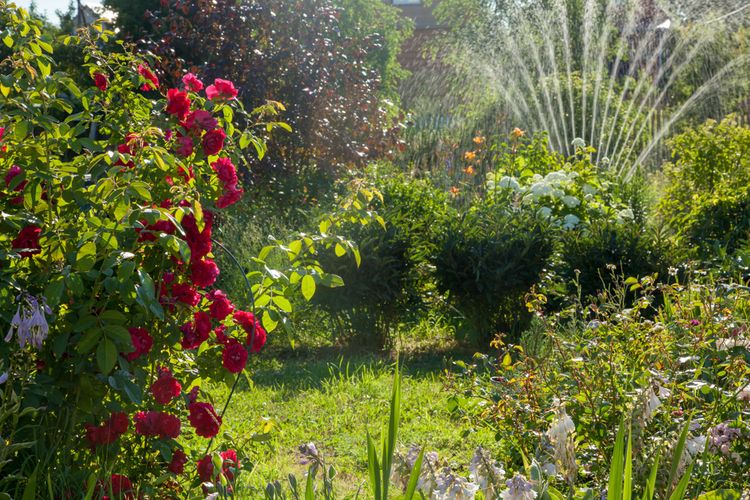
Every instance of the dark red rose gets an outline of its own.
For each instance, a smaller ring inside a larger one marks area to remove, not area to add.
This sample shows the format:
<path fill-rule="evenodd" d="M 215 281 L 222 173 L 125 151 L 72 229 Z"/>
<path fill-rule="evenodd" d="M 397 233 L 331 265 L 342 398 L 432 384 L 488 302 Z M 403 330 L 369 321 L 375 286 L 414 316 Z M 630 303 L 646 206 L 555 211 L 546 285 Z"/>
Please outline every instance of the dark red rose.
<path fill-rule="evenodd" d="M 162 369 L 156 381 L 150 387 L 154 399 L 159 403 L 163 405 L 169 404 L 172 400 L 180 395 L 182 389 L 181 385 L 168 369 Z"/>
<path fill-rule="evenodd" d="M 203 149 L 206 156 L 210 156 L 218 154 L 223 148 L 226 135 L 223 129 L 219 128 L 206 132 L 202 140 Z"/>
<path fill-rule="evenodd" d="M 138 73 L 148 81 L 141 86 L 141 90 L 146 91 L 158 88 L 159 83 L 158 79 L 148 67 L 140 63 L 138 67 Z"/>
<path fill-rule="evenodd" d="M 16 192 L 22 192 L 27 184 L 26 180 L 19 181 L 14 182 L 13 180 L 18 176 L 22 174 L 23 170 L 17 165 L 13 165 L 9 170 L 5 177 L 5 183 L 7 188 L 12 188 Z M 15 205 L 19 205 L 23 203 L 23 196 L 21 195 L 11 199 L 10 203 Z"/>
<path fill-rule="evenodd" d="M 203 110 L 195 110 L 190 113 L 185 121 L 184 125 L 187 130 L 192 130 L 192 129 L 209 131 L 217 127 L 218 123 L 217 121 L 210 112 Z"/>
<path fill-rule="evenodd" d="M 190 106 L 191 102 L 186 92 L 183 92 L 176 88 L 168 89 L 167 98 L 167 104 L 166 111 L 168 114 L 175 115 L 178 119 L 182 120 L 187 116 L 190 111 Z"/>
<path fill-rule="evenodd" d="M 101 484 L 97 486 L 97 492 L 95 496 L 99 498 L 98 494 L 102 494 L 102 498 L 109 498 L 110 488 L 113 498 L 119 500 L 134 500 L 135 496 L 134 489 L 131 481 L 126 476 L 118 474 L 112 474 L 110 478 L 110 484 L 105 486 Z M 99 487 L 100 485 L 101 487 L 101 492 Z"/>
<path fill-rule="evenodd" d="M 211 166 L 216 173 L 220 181 L 225 185 L 233 185 L 237 184 L 238 180 L 236 168 L 229 158 L 223 157 L 210 164 Z"/>
<path fill-rule="evenodd" d="M 203 482 L 209 482 L 213 480 L 213 469 L 214 469 L 211 455 L 207 455 L 200 459 L 197 463 L 197 468 L 199 479 Z"/>
<path fill-rule="evenodd" d="M 99 90 L 103 92 L 107 90 L 108 84 L 108 80 L 107 76 L 101 73 L 95 73 L 93 77 L 95 85 Z"/>
<path fill-rule="evenodd" d="M 15 239 L 11 243 L 12 248 L 19 250 L 24 250 L 19 252 L 20 256 L 24 258 L 28 258 L 35 254 L 39 253 L 41 249 L 39 241 L 41 230 L 37 225 L 31 225 L 23 228 Z"/>
<path fill-rule="evenodd" d="M 233 83 L 227 80 L 217 78 L 212 85 L 209 85 L 206 89 L 206 95 L 209 100 L 212 100 L 217 98 L 230 100 L 236 98 L 238 92 Z"/>
<path fill-rule="evenodd" d="M 127 414 L 123 412 L 113 412 L 110 418 L 109 424 L 115 432 L 119 434 L 123 434 L 127 431 L 129 424 L 129 420 Z"/>
<path fill-rule="evenodd" d="M 216 204 L 217 208 L 223 209 L 239 201 L 244 193 L 244 190 L 236 185 L 230 186 L 225 186 L 221 196 L 217 199 Z"/>
<path fill-rule="evenodd" d="M 86 434 L 86 438 L 89 444 L 92 449 L 97 446 L 101 446 L 113 443 L 123 434 L 127 431 L 129 423 L 127 415 L 122 412 L 113 412 L 108 420 L 98 427 L 91 424 L 85 424 Z"/>
<path fill-rule="evenodd" d="M 182 225 L 186 235 L 186 240 L 191 251 L 191 259 L 196 260 L 201 259 L 211 252 L 212 248 L 212 240 L 211 242 L 213 214 L 209 211 L 204 211 L 204 227 L 202 231 L 199 231 L 195 218 L 191 213 L 182 218 Z"/>
<path fill-rule="evenodd" d="M 135 431 L 137 434 L 147 436 L 156 436 L 162 439 L 175 438 L 180 435 L 181 424 L 179 418 L 173 415 L 167 413 L 155 411 L 141 411 L 134 414 Z"/>
<path fill-rule="evenodd" d="M 213 290 L 208 293 L 207 297 L 211 302 L 209 309 L 211 318 L 216 319 L 219 321 L 223 321 L 227 316 L 233 312 L 234 306 L 223 291 L 219 290 Z"/>
<path fill-rule="evenodd" d="M 181 423 L 178 417 L 170 414 L 162 413 L 159 418 L 159 437 L 162 439 L 172 438 L 173 439 L 179 437 L 181 429 Z"/>
<path fill-rule="evenodd" d="M 185 86 L 185 88 L 189 90 L 194 92 L 198 92 L 204 88 L 203 82 L 199 79 L 198 79 L 196 75 L 192 73 L 188 73 L 182 77 L 182 81 Z"/>
<path fill-rule="evenodd" d="M 222 472 L 226 477 L 229 481 L 233 481 L 234 477 L 234 472 L 241 468 L 241 464 L 238 459 L 236 451 L 232 449 L 230 449 L 220 453 L 220 455 L 223 460 Z"/>
<path fill-rule="evenodd" d="M 156 241 L 159 233 L 173 234 L 176 229 L 173 223 L 169 220 L 160 220 L 155 223 L 150 225 L 146 225 L 143 229 L 137 227 L 136 231 L 139 235 L 138 241 Z"/>
<path fill-rule="evenodd" d="M 198 348 L 209 337 L 211 329 L 211 319 L 207 312 L 199 311 L 194 314 L 194 321 L 186 323 L 180 328 L 184 335 L 181 341 L 182 348 L 188 350 Z"/>
<path fill-rule="evenodd" d="M 167 467 L 168 471 L 176 475 L 181 475 L 184 471 L 184 467 L 187 461 L 187 456 L 182 450 L 178 449 L 173 452 L 171 460 Z"/>
<path fill-rule="evenodd" d="M 248 355 L 246 347 L 234 339 L 230 339 L 225 345 L 222 356 L 222 365 L 231 373 L 239 373 L 244 369 L 247 363 Z"/>
<path fill-rule="evenodd" d="M 124 357 L 131 362 L 143 355 L 149 353 L 153 344 L 153 340 L 149 333 L 145 328 L 139 327 L 132 327 L 128 329 L 130 335 L 134 350 L 131 352 L 124 354 Z"/>
<path fill-rule="evenodd" d="M 172 296 L 175 300 L 186 304 L 190 306 L 194 307 L 201 301 L 201 295 L 191 285 L 186 283 L 182 284 L 176 284 L 172 285 Z"/>
<path fill-rule="evenodd" d="M 201 260 L 193 260 L 191 264 L 191 282 L 197 287 L 205 288 L 212 285 L 218 277 L 220 272 L 218 267 L 213 260 L 207 259 Z"/>
<path fill-rule="evenodd" d="M 225 325 L 220 325 L 214 329 L 214 333 L 216 337 L 217 342 L 221 344 L 225 344 L 229 341 L 229 337 L 226 334 L 226 329 Z"/>
<path fill-rule="evenodd" d="M 177 139 L 178 147 L 175 149 L 176 153 L 182 157 L 186 157 L 190 156 L 193 152 L 194 146 L 193 139 L 188 136 L 179 136 Z"/>
<path fill-rule="evenodd" d="M 265 330 L 260 323 L 251 312 L 241 311 L 235 311 L 233 316 L 234 321 L 242 327 L 246 331 L 247 335 L 246 344 L 251 346 L 251 353 L 258 353 L 265 344 L 267 335 Z"/>
<path fill-rule="evenodd" d="M 222 422 L 221 418 L 216 413 L 212 405 L 208 403 L 198 402 L 194 402 L 189 405 L 189 414 L 188 418 L 191 424 L 195 429 L 197 435 L 207 438 L 211 438 L 217 435 Z"/>

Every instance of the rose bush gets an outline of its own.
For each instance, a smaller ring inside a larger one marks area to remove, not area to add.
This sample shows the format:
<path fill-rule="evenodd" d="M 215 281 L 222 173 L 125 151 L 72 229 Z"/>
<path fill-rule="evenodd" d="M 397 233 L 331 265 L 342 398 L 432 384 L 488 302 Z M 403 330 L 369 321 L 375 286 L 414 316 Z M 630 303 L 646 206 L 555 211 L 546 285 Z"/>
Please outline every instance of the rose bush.
<path fill-rule="evenodd" d="M 0 425 L 2 436 L 34 435 L 30 443 L 18 443 L 0 464 L 0 489 L 34 497 L 38 487 L 65 498 L 84 490 L 88 497 L 182 496 L 203 482 L 203 491 L 231 492 L 241 463 L 235 451 L 214 443 L 221 430 L 223 411 L 204 389 L 210 382 L 236 383 L 252 356 L 260 353 L 284 302 L 279 294 L 273 297 L 273 314 L 264 325 L 251 299 L 235 304 L 225 292 L 212 288 L 221 271 L 213 258 L 222 244 L 212 236 L 222 210 L 243 198 L 236 166 L 247 162 L 242 149 L 263 144 L 253 131 L 261 125 L 265 133 L 285 124 L 267 120 L 281 107 L 273 102 L 246 112 L 231 81 L 219 79 L 205 85 L 197 74 L 185 74 L 180 87 L 165 88 L 150 69 L 158 62 L 139 57 L 97 25 L 63 41 L 80 46 L 91 81 L 89 88 L 80 88 L 67 74 L 55 71 L 51 40 L 23 10 L 1 4 L 0 9 L 0 38 L 11 54 L 0 62 L 0 169 L 6 182 L 0 191 L 0 312 L 10 328 L 0 348 L 3 382 L 2 407 L 18 407 L 18 417 Z M 310 296 L 308 271 L 323 283 L 334 281 L 313 264 L 306 250 L 298 256 L 308 260 L 297 268 L 296 288 Z M 42 415 L 24 409 L 44 407 Z"/>

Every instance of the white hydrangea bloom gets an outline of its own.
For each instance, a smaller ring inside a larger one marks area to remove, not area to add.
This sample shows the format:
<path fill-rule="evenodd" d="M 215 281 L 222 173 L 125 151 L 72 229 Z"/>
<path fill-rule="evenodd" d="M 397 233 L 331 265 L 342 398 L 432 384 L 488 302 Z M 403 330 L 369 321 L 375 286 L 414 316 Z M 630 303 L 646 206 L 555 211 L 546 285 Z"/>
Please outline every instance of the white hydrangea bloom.
<path fill-rule="evenodd" d="M 563 228 L 566 229 L 572 229 L 576 227 L 580 221 L 580 219 L 576 216 L 572 214 L 567 214 L 563 219 Z"/>
<path fill-rule="evenodd" d="M 547 218 L 551 217 L 552 213 L 552 209 L 549 207 L 544 206 L 546 207 L 541 207 L 537 212 L 539 216 L 543 218 Z"/>
<path fill-rule="evenodd" d="M 581 202 L 576 196 L 570 195 L 566 195 L 562 197 L 562 200 L 565 205 L 570 208 L 574 208 L 581 204 Z"/>
<path fill-rule="evenodd" d="M 516 192 L 521 191 L 521 187 L 517 180 L 513 177 L 508 176 L 504 176 L 500 179 L 499 186 L 502 188 L 509 188 Z"/>

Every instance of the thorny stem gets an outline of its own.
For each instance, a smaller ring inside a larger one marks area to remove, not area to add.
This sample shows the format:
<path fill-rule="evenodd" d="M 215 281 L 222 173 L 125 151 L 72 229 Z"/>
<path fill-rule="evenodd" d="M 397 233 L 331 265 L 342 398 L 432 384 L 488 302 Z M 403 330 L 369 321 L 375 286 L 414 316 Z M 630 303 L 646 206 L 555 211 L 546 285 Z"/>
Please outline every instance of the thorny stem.
<path fill-rule="evenodd" d="M 214 239 L 211 240 L 228 255 L 231 260 L 241 271 L 246 285 L 247 293 L 247 299 L 253 316 L 256 317 L 255 302 L 251 284 L 245 272 L 244 268 L 236 256 L 221 243 Z M 222 420 L 228 408 L 242 374 L 241 370 L 236 376 L 224 406 L 219 416 Z M 256 319 L 252 324 L 250 335 L 250 340 L 247 344 L 251 347 L 253 346 L 256 330 Z M 211 438 L 204 454 L 208 454 L 215 438 Z M 246 349 L 248 348 L 246 344 Z"/>

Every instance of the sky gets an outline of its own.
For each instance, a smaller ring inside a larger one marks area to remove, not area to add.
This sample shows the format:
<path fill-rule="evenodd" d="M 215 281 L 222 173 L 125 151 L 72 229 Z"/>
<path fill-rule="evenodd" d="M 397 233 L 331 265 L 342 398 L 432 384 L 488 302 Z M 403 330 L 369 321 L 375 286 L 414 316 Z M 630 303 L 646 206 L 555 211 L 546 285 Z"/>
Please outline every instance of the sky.
<path fill-rule="evenodd" d="M 39 11 L 45 14 L 47 19 L 51 22 L 56 23 L 57 19 L 55 15 L 55 10 L 66 10 L 70 0 L 34 0 Z M 93 7 L 101 6 L 101 0 L 82 0 L 83 4 Z M 33 0 L 9 0 L 27 9 Z M 73 1 L 75 5 L 75 0 L 73 0 Z"/>

